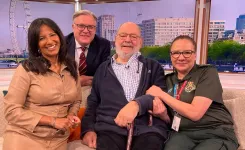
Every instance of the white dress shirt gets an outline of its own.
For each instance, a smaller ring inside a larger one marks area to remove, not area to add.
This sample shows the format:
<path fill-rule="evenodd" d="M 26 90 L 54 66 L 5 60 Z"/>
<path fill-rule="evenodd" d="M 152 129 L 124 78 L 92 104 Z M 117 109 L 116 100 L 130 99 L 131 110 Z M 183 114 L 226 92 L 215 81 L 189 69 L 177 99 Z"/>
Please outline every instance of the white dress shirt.
<path fill-rule="evenodd" d="M 81 47 L 82 47 L 77 41 L 76 39 L 75 41 L 76 45 L 75 54 L 75 60 L 77 64 L 78 66 L 79 64 L 80 59 L 79 61 L 80 54 L 82 53 Z M 85 56 L 86 57 L 87 57 L 89 45 L 87 47 L 86 45 Z"/>

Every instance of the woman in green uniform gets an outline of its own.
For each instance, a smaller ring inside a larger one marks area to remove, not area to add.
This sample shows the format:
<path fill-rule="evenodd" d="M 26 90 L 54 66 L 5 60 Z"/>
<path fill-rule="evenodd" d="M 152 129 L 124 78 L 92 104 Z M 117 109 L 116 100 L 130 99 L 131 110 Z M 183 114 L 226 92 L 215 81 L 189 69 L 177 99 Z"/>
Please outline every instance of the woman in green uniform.
<path fill-rule="evenodd" d="M 196 65 L 196 44 L 194 40 L 188 36 L 179 36 L 172 43 L 170 52 L 172 64 L 175 69 L 173 73 L 167 75 L 166 78 L 168 89 L 168 94 L 156 86 L 152 86 L 146 93 L 159 98 L 170 107 L 170 116 L 172 119 L 172 132 L 165 146 L 165 150 L 236 150 L 239 145 L 233 129 L 233 121 L 231 115 L 223 103 L 222 94 L 222 88 L 217 71 L 212 65 Z"/>

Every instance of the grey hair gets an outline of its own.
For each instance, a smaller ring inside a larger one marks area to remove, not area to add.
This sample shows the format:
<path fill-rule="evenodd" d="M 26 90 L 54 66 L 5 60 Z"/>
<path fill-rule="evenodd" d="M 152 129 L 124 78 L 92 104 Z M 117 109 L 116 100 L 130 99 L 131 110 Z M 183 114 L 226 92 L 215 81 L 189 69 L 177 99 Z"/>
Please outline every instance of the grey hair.
<path fill-rule="evenodd" d="M 97 23 L 97 18 L 94 14 L 94 13 L 88 10 L 78 10 L 80 11 L 76 11 L 73 15 L 73 22 L 74 20 L 74 19 L 80 16 L 81 15 L 87 15 L 92 16 L 95 20 Z"/>

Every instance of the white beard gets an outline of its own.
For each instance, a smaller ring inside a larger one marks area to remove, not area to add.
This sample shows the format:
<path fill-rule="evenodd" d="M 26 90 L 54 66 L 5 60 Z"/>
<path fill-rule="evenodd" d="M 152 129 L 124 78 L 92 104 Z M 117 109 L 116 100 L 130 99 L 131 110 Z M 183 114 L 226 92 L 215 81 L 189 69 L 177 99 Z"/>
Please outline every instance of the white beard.
<path fill-rule="evenodd" d="M 139 48 L 137 47 L 134 48 L 133 51 L 126 53 L 125 52 L 121 50 L 121 48 L 116 47 L 116 53 L 118 56 L 119 57 L 123 59 L 130 59 L 132 55 L 133 55 L 139 51 Z"/>

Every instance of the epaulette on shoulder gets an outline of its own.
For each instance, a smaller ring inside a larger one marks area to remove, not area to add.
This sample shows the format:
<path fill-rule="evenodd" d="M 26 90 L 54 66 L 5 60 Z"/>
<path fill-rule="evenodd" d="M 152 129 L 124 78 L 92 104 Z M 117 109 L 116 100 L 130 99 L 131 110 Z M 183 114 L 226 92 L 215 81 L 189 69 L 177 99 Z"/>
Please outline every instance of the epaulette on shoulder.
<path fill-rule="evenodd" d="M 215 68 L 215 66 L 211 64 L 203 64 L 198 66 L 201 68 L 207 68 L 212 67 L 210 68 Z"/>

